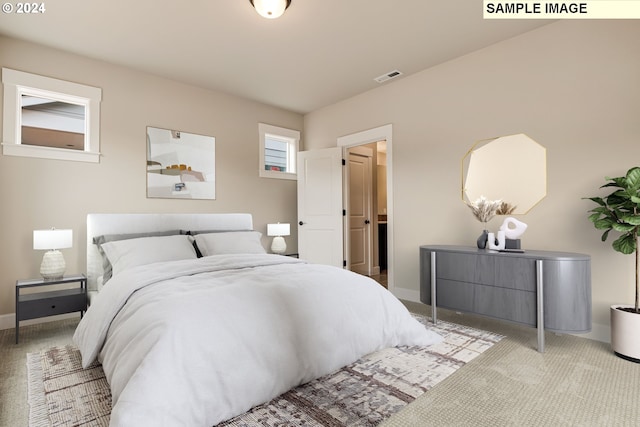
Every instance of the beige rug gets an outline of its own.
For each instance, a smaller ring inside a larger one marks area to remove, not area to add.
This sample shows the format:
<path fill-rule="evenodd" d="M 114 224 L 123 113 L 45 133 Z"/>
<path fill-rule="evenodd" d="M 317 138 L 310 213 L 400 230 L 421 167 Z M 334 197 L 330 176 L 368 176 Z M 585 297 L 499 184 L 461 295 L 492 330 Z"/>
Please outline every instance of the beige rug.
<path fill-rule="evenodd" d="M 416 398 L 499 341 L 500 335 L 446 322 L 440 321 L 437 326 L 429 325 L 446 338 L 442 343 L 428 347 L 406 347 L 386 349 L 369 355 L 334 373 L 296 388 L 219 426 L 274 426 L 278 425 L 299 426 L 374 426 L 388 418 Z M 49 426 L 108 426 L 111 407 L 111 396 L 101 365 L 95 364 L 86 370 L 82 369 L 79 351 L 72 346 L 54 347 L 39 353 L 28 353 L 27 358 L 30 413 L 29 422 L 30 427 Z M 416 316 L 423 324 L 429 321 L 424 317 Z"/>

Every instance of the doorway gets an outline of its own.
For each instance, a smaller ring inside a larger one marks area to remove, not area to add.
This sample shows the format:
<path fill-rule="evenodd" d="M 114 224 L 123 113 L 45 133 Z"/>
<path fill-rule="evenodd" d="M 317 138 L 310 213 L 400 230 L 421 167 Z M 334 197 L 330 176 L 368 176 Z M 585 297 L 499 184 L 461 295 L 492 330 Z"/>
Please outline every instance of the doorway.
<path fill-rule="evenodd" d="M 374 216 L 376 200 L 374 193 L 376 189 L 374 164 L 376 155 L 375 149 L 375 143 L 347 148 L 346 160 L 346 184 L 345 199 L 348 247 L 349 247 L 348 268 L 352 271 L 369 276 L 373 276 L 375 270 L 379 268 L 376 258 L 375 241 L 377 240 L 376 223 Z"/>
<path fill-rule="evenodd" d="M 346 220 L 345 247 L 349 247 L 348 266 L 350 270 L 373 278 L 387 288 L 387 247 L 386 164 L 386 141 L 379 141 L 347 148 L 345 157 L 346 161 L 346 177 L 345 194 Z"/>
<path fill-rule="evenodd" d="M 393 289 L 393 249 L 392 206 L 391 163 L 391 124 L 344 137 L 338 139 L 338 146 L 343 147 L 344 152 L 343 156 L 347 165 L 343 187 L 344 205 L 348 211 L 345 216 L 344 249 L 347 268 L 353 271 L 370 276 L 389 289 Z M 367 176 L 368 183 L 364 182 Z"/>

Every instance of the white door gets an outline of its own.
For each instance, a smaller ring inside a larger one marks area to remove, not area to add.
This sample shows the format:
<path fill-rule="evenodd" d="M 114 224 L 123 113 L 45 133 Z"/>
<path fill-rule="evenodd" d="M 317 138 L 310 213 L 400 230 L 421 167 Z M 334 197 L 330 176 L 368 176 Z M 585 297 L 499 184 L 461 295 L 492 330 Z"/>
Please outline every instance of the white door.
<path fill-rule="evenodd" d="M 343 267 L 343 222 L 342 189 L 343 169 L 342 162 L 342 148 L 337 147 L 327 149 L 298 152 L 298 249 L 300 258 L 314 263 L 325 264 Z"/>
<path fill-rule="evenodd" d="M 350 148 L 347 162 L 348 196 L 348 209 L 347 214 L 349 222 L 349 269 L 355 272 L 366 275 L 371 275 L 372 245 L 371 247 L 372 229 L 371 219 L 372 211 L 372 150 L 367 147 L 360 146 Z"/>

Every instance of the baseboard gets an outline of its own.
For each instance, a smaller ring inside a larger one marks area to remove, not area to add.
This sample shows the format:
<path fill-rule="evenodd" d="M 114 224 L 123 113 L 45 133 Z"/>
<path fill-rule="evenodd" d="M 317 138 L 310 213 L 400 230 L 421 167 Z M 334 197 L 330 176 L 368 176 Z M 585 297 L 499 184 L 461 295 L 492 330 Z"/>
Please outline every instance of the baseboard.
<path fill-rule="evenodd" d="M 609 325 L 605 325 L 594 323 L 592 323 L 592 328 L 591 332 L 584 334 L 571 334 L 578 337 L 585 338 L 602 342 L 606 343 L 610 343 L 611 340 L 610 327 Z"/>
<path fill-rule="evenodd" d="M 414 302 L 420 303 L 420 292 L 417 290 L 412 290 L 404 288 L 394 287 L 389 290 L 399 299 Z"/>
<path fill-rule="evenodd" d="M 40 318 L 21 321 L 19 326 L 25 326 L 29 325 L 49 322 L 79 317 L 79 313 L 70 313 Z M 4 315 L 0 315 L 0 329 L 15 329 L 15 313 L 11 313 Z"/>
<path fill-rule="evenodd" d="M 13 314 L 0 315 L 0 329 L 6 329 L 15 328 L 15 313 L 11 313 Z"/>

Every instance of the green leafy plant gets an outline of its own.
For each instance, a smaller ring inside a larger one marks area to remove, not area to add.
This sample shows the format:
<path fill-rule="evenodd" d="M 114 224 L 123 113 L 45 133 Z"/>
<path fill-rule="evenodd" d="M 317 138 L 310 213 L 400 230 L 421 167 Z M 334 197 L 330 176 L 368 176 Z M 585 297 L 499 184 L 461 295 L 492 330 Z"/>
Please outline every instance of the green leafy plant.
<path fill-rule="evenodd" d="M 612 178 L 604 177 L 608 182 L 599 188 L 613 188 L 613 192 L 604 197 L 594 197 L 586 198 L 596 203 L 598 206 L 588 211 L 590 214 L 589 219 L 598 230 L 604 230 L 601 240 L 605 242 L 612 230 L 620 234 L 612 244 L 614 250 L 623 254 L 635 254 L 635 312 L 640 314 L 640 282 L 638 274 L 638 267 L 640 263 L 640 254 L 638 250 L 638 234 L 640 226 L 640 167 L 633 167 L 627 171 L 625 176 Z"/>

